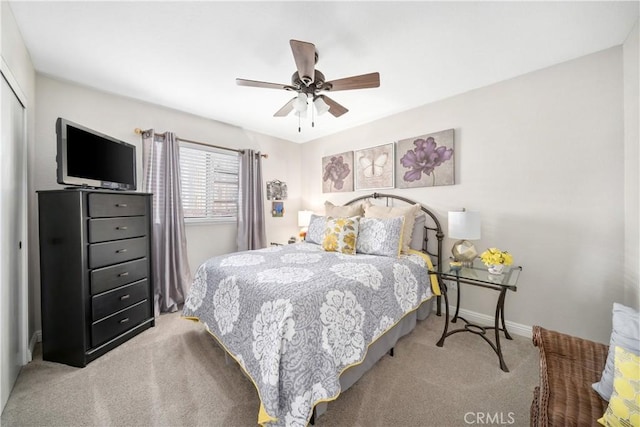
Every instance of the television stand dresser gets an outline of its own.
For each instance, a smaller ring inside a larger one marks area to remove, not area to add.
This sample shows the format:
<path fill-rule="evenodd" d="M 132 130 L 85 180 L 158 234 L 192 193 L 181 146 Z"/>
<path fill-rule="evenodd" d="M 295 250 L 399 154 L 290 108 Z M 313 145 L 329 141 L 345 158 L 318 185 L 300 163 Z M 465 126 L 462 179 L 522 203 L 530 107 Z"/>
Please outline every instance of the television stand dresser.
<path fill-rule="evenodd" d="M 119 191 L 79 188 L 38 192 L 43 360 L 58 362 L 77 367 L 81 367 L 155 324 L 153 304 L 153 290 L 151 276 L 151 194 Z"/>

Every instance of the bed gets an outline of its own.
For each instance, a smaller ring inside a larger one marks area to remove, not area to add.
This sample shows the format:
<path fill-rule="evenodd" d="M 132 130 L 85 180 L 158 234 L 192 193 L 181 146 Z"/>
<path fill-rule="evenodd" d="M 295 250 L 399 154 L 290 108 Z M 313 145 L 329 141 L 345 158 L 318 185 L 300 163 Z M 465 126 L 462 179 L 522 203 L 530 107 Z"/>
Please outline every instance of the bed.
<path fill-rule="evenodd" d="M 391 353 L 398 339 L 412 331 L 418 321 L 430 315 L 434 296 L 441 295 L 435 271 L 440 270 L 443 233 L 437 217 L 427 209 L 399 196 L 375 193 L 354 199 L 344 205 L 348 207 L 367 207 L 367 212 L 377 209 L 396 210 L 392 205 L 400 202 L 415 209 L 416 222 L 412 225 L 410 247 L 401 247 L 407 241 L 407 214 L 399 220 L 392 212 L 387 219 L 367 220 L 363 217 L 322 217 L 327 230 L 321 245 L 313 241 L 311 224 L 306 242 L 234 253 L 211 258 L 199 267 L 185 302 L 182 316 L 203 323 L 206 329 L 238 364 L 253 383 L 259 396 L 258 424 L 272 426 L 305 426 L 327 410 L 327 404 L 352 385 L 385 354 Z M 359 226 L 363 243 L 354 254 L 333 248 L 327 243 L 330 228 L 337 224 L 346 229 Z M 402 253 L 381 255 L 365 245 L 372 237 L 403 249 Z M 397 244 L 393 237 L 397 232 L 401 237 Z"/>

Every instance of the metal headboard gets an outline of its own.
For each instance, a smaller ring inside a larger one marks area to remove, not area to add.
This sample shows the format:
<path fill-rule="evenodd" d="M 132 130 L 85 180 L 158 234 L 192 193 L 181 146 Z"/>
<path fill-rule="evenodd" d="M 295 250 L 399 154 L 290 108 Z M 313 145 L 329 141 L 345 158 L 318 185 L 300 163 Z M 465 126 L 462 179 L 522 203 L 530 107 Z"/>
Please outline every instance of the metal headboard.
<path fill-rule="evenodd" d="M 390 194 L 372 193 L 374 194 L 365 195 L 351 200 L 345 203 L 346 206 L 362 200 L 371 199 L 386 199 L 388 205 L 389 199 L 396 199 L 411 205 L 417 204 L 421 206 L 421 210 L 428 215 L 428 216 L 432 221 L 431 225 L 428 220 L 425 224 L 422 251 L 432 257 L 433 263 L 438 273 L 442 272 L 442 249 L 444 234 L 439 221 L 433 213 L 419 203 L 404 197 Z M 434 236 L 436 240 L 436 253 L 431 252 L 429 246 L 429 241 L 434 238 L 429 236 Z"/>

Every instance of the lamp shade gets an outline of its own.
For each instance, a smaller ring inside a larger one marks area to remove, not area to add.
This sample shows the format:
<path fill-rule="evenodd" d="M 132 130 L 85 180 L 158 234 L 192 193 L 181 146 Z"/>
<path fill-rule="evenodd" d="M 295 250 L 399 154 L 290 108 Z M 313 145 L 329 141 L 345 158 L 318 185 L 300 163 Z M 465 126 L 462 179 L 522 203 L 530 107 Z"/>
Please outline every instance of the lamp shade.
<path fill-rule="evenodd" d="M 330 107 L 324 100 L 321 96 L 317 96 L 313 102 L 315 106 L 318 115 L 321 115 L 329 111 Z"/>
<path fill-rule="evenodd" d="M 304 211 L 298 211 L 298 226 L 301 227 L 308 227 L 310 222 L 311 216 L 314 213 L 311 211 L 302 210 Z"/>
<path fill-rule="evenodd" d="M 306 114 L 307 106 L 308 99 L 306 94 L 304 93 L 299 93 L 296 99 L 293 103 L 293 107 L 296 112 L 300 115 L 302 115 L 302 113 Z"/>
<path fill-rule="evenodd" d="M 480 212 L 464 211 L 460 211 L 448 212 L 448 232 L 450 238 L 459 239 L 477 240 L 481 238 L 481 229 Z"/>

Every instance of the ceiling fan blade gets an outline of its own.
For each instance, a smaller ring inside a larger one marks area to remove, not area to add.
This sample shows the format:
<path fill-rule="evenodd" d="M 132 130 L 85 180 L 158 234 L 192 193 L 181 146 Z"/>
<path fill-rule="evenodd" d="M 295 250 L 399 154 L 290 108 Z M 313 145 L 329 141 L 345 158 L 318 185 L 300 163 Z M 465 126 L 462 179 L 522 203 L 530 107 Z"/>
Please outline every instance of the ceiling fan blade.
<path fill-rule="evenodd" d="M 283 117 L 288 115 L 293 109 L 293 105 L 297 98 L 298 97 L 294 97 L 279 110 L 274 114 L 274 117 Z"/>
<path fill-rule="evenodd" d="M 333 91 L 348 90 L 380 87 L 380 76 L 378 72 L 372 73 L 349 77 L 326 82 L 323 88 L 325 90 Z"/>
<path fill-rule="evenodd" d="M 315 46 L 311 43 L 295 40 L 290 40 L 290 44 L 300 80 L 308 87 L 314 80 L 314 71 L 316 59 L 316 53 Z"/>
<path fill-rule="evenodd" d="M 236 78 L 237 85 L 242 86 L 257 87 L 261 88 L 282 89 L 291 90 L 295 89 L 289 85 L 275 83 L 271 83 L 259 81 L 249 80 L 244 79 Z"/>
<path fill-rule="evenodd" d="M 324 95 L 320 95 L 319 97 L 323 99 L 328 106 L 329 104 L 329 113 L 330 113 L 335 117 L 339 117 L 344 114 L 348 112 L 349 110 L 332 99 Z"/>

